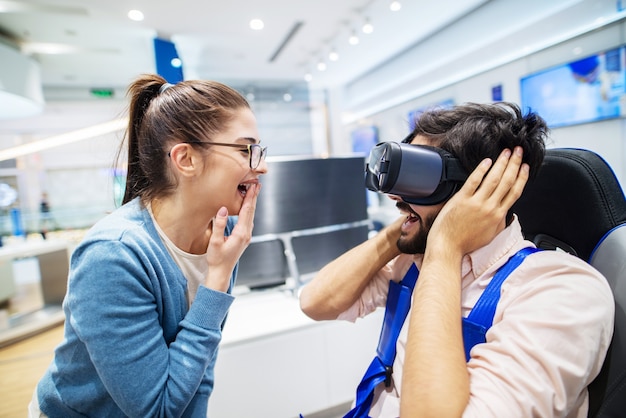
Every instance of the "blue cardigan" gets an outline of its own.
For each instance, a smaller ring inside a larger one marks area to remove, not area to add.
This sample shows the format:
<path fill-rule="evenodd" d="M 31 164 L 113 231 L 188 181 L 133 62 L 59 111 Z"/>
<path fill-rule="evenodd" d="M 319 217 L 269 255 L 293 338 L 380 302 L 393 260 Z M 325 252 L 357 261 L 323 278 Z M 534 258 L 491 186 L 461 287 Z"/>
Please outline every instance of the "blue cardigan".
<path fill-rule="evenodd" d="M 209 397 L 213 388 L 214 368 L 223 325 L 233 299 L 233 295 L 200 287 L 190 309 L 187 300 L 187 281 L 161 241 L 148 211 L 135 199 L 98 222 L 72 254 L 67 294 L 64 301 L 65 323 L 64 341 L 56 348 L 54 360 L 38 385 L 37 392 L 41 411 L 51 417 L 159 417 L 164 416 L 206 417 Z M 229 218 L 226 233 L 230 234 L 237 219 Z M 232 289 L 237 271 L 236 266 L 230 281 Z"/>

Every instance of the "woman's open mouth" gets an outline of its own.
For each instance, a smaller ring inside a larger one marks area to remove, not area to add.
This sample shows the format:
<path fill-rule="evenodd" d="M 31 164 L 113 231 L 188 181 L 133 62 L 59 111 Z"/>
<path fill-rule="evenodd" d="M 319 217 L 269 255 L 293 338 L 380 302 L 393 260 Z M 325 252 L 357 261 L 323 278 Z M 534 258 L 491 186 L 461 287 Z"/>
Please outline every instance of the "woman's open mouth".
<path fill-rule="evenodd" d="M 246 196 L 247 192 L 251 185 L 250 183 L 243 183 L 238 185 L 238 190 L 240 194 L 244 197 Z"/>

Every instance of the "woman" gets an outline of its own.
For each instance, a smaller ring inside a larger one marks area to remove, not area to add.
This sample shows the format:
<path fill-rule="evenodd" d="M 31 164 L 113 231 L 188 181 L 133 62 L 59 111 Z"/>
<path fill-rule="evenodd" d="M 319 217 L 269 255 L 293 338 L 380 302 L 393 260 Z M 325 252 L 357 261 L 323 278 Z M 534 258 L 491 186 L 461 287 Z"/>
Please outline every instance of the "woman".
<path fill-rule="evenodd" d="M 260 175 L 266 172 L 265 149 L 261 147 L 255 118 L 246 100 L 234 90 L 222 84 L 209 81 L 185 81 L 172 86 L 156 75 L 143 75 L 129 87 L 130 119 L 127 133 L 128 151 L 128 172 L 123 206 L 96 224 L 73 253 L 64 310 L 66 315 L 64 340 L 56 350 L 53 362 L 38 385 L 31 407 L 31 413 L 67 417 L 79 416 L 102 417 L 206 416 L 208 400 L 213 388 L 213 371 L 225 318 L 233 299 L 230 293 L 235 281 L 238 260 L 251 238 Z"/>

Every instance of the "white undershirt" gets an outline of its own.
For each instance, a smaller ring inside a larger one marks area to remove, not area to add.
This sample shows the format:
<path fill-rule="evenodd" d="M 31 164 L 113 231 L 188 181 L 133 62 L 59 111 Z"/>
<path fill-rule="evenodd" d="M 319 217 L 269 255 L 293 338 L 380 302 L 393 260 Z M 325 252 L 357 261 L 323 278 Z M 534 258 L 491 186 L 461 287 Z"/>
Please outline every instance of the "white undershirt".
<path fill-rule="evenodd" d="M 189 306 L 193 301 L 199 287 L 204 282 L 208 272 L 208 263 L 206 258 L 206 254 L 193 254 L 183 251 L 179 248 L 171 241 L 160 227 L 155 219 L 150 204 L 147 208 L 154 223 L 156 229 L 165 246 L 175 262 L 178 265 L 187 281 L 188 292 L 187 294 Z"/>

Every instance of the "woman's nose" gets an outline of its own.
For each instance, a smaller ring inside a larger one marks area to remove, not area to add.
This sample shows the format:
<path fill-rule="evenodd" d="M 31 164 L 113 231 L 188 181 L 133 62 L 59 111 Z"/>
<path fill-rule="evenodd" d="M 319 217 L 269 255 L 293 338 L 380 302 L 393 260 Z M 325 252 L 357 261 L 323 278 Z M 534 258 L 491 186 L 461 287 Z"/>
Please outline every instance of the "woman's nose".
<path fill-rule="evenodd" d="M 259 165 L 253 170 L 261 174 L 266 174 L 268 170 L 267 165 L 267 164 L 264 158 L 259 162 Z"/>

